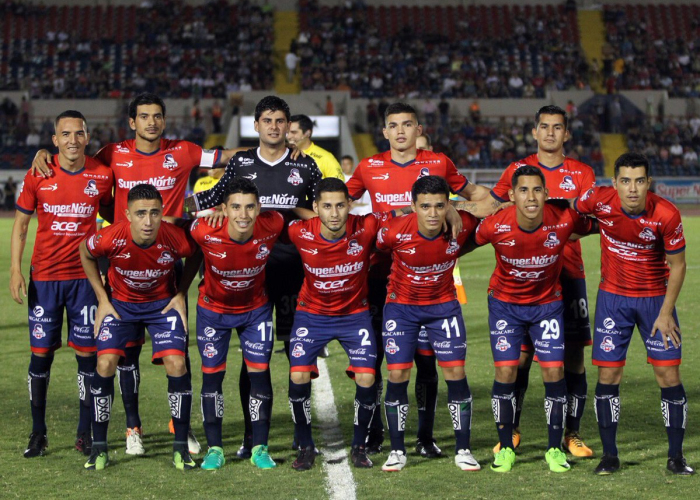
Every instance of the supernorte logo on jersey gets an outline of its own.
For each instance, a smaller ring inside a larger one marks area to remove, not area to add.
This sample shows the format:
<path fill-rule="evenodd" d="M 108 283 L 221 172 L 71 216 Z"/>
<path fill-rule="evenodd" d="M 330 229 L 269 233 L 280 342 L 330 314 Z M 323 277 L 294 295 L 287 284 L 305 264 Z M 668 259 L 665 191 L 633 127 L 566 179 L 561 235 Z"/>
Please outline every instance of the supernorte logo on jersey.
<path fill-rule="evenodd" d="M 260 196 L 260 202 L 263 207 L 268 208 L 279 208 L 296 207 L 299 202 L 299 197 L 286 193 L 281 194 L 277 194 L 266 196 Z"/>

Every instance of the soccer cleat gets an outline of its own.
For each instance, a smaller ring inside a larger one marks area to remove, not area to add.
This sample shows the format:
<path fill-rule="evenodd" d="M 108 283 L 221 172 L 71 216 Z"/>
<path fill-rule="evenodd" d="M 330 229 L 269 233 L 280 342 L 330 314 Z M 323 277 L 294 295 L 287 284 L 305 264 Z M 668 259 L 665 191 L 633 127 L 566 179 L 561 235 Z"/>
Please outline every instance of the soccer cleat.
<path fill-rule="evenodd" d="M 92 437 L 90 431 L 84 431 L 77 434 L 75 444 L 75 449 L 80 452 L 87 456 L 90 456 L 92 451 Z"/>
<path fill-rule="evenodd" d="M 594 453 L 582 440 L 578 432 L 573 431 L 565 434 L 563 446 L 564 450 L 568 451 L 572 455 L 576 457 L 581 457 L 583 458 L 592 457 Z"/>
<path fill-rule="evenodd" d="M 138 427 L 132 428 L 127 428 L 126 433 L 126 449 L 125 453 L 129 455 L 141 455 L 145 454 L 145 449 L 143 445 L 142 436 L 142 428 Z"/>
<path fill-rule="evenodd" d="M 274 468 L 278 465 L 274 461 L 269 454 L 267 445 L 258 445 L 252 448 L 252 455 L 249 461 L 260 469 L 269 469 Z"/>
<path fill-rule="evenodd" d="M 400 471 L 406 466 L 407 458 L 404 452 L 400 450 L 391 450 L 387 460 L 382 467 L 382 471 L 393 472 Z"/>
<path fill-rule="evenodd" d="M 492 471 L 499 472 L 509 472 L 512 468 L 514 464 L 515 460 L 515 453 L 512 448 L 507 448 L 501 449 L 498 453 L 494 454 L 494 460 L 490 467 Z"/>
<path fill-rule="evenodd" d="M 98 448 L 93 448 L 90 457 L 84 465 L 84 469 L 91 471 L 102 470 L 106 468 L 109 464 L 109 458 L 108 453 L 106 450 Z"/>
<path fill-rule="evenodd" d="M 221 468 L 225 463 L 224 450 L 220 447 L 215 446 L 209 448 L 201 464 L 201 468 L 204 470 L 217 470 Z"/>
<path fill-rule="evenodd" d="M 480 465 L 471 453 L 470 449 L 460 449 L 455 456 L 455 463 L 461 470 L 466 471 L 477 471 L 481 469 Z"/>
<path fill-rule="evenodd" d="M 246 435 L 243 440 L 241 445 L 236 454 L 237 458 L 243 460 L 250 459 L 252 455 L 251 451 L 252 445 L 252 436 Z"/>
<path fill-rule="evenodd" d="M 517 449 L 519 447 L 521 439 L 521 433 L 519 428 L 514 428 L 513 431 L 512 435 L 513 449 Z M 494 455 L 498 454 L 501 448 L 500 443 L 500 442 L 494 446 L 493 451 Z"/>
<path fill-rule="evenodd" d="M 175 434 L 175 429 L 172 417 L 169 422 L 169 433 L 171 434 Z"/>
<path fill-rule="evenodd" d="M 30 435 L 28 444 L 26 449 L 24 452 L 24 458 L 32 458 L 44 455 L 45 451 L 48 446 L 48 439 L 45 433 L 33 432 Z"/>
<path fill-rule="evenodd" d="M 186 448 L 186 446 L 181 446 L 174 448 L 173 455 L 173 465 L 179 470 L 190 470 L 196 468 L 196 463 L 192 458 L 189 452 Z"/>
<path fill-rule="evenodd" d="M 201 446 L 193 432 L 191 428 L 188 431 L 188 438 L 187 440 L 189 453 L 195 455 L 200 454 L 202 450 Z"/>
<path fill-rule="evenodd" d="M 675 458 L 669 458 L 667 464 L 667 469 L 674 474 L 679 475 L 691 475 L 695 474 L 695 470 L 691 467 L 687 465 L 685 458 L 681 455 Z"/>
<path fill-rule="evenodd" d="M 552 447 L 548 450 L 545 455 L 545 459 L 549 466 L 550 471 L 559 473 L 569 471 L 570 469 L 570 465 L 566 460 L 566 455 L 561 449 Z"/>
<path fill-rule="evenodd" d="M 370 428 L 366 442 L 366 454 L 371 455 L 381 453 L 382 449 L 382 445 L 384 440 L 384 433 L 383 429 L 378 429 Z"/>
<path fill-rule="evenodd" d="M 350 456 L 352 464 L 356 468 L 373 468 L 373 463 L 367 456 L 366 447 L 358 445 L 352 447 Z"/>
<path fill-rule="evenodd" d="M 613 455 L 604 454 L 601 460 L 596 468 L 595 467 L 594 473 L 598 475 L 609 475 L 619 470 L 620 468 L 620 461 L 617 456 Z"/>
<path fill-rule="evenodd" d="M 432 438 L 428 440 L 422 440 L 419 438 L 416 442 L 415 450 L 421 457 L 426 458 L 438 458 L 442 457 L 442 453 L 440 448 L 436 445 L 436 441 Z"/>
<path fill-rule="evenodd" d="M 314 463 L 316 454 L 314 448 L 315 447 L 307 447 L 305 448 L 299 448 L 298 452 L 297 457 L 293 463 L 292 468 L 299 471 L 303 471 L 311 469 Z"/>

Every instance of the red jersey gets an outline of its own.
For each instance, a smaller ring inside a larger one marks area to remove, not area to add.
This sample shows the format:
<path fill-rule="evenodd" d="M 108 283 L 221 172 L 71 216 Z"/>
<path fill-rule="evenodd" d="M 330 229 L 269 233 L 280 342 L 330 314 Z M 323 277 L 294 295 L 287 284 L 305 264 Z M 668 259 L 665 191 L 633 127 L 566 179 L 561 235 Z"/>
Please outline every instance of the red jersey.
<path fill-rule="evenodd" d="M 376 212 L 386 212 L 412 205 L 411 189 L 414 183 L 418 178 L 430 175 L 436 175 L 444 178 L 454 193 L 460 193 L 468 183 L 467 178 L 459 172 L 452 161 L 444 154 L 418 149 L 416 159 L 404 164 L 399 164 L 392 160 L 390 151 L 384 152 L 362 160 L 347 183 L 350 196 L 354 199 L 359 199 L 365 191 L 369 191 L 372 203 L 372 209 Z"/>
<path fill-rule="evenodd" d="M 664 255 L 678 253 L 685 249 L 685 242 L 680 214 L 677 208 L 670 202 L 651 192 L 647 193 L 645 210 L 637 216 L 628 215 L 623 211 L 618 193 L 613 187 L 603 187 L 590 190 L 576 201 L 576 209 L 583 213 L 594 215 L 599 220 L 601 249 L 601 281 L 600 288 L 608 292 L 631 297 L 647 297 L 665 295 L 669 272 Z"/>
<path fill-rule="evenodd" d="M 191 256 L 195 250 L 194 242 L 189 238 L 186 231 L 170 223 L 163 221 L 159 229 L 155 243 L 147 247 L 138 246 L 132 239 L 130 222 L 122 221 L 101 230 L 87 240 L 87 249 L 94 258 L 106 256 L 110 262 L 108 277 L 112 290 L 112 297 L 118 300 L 133 303 L 143 303 L 172 298 L 176 293 L 174 269 L 175 263 L 182 258 Z"/>
<path fill-rule="evenodd" d="M 79 256 L 79 246 L 82 240 L 96 231 L 96 218 L 100 205 L 110 205 L 112 201 L 113 173 L 109 168 L 92 158 L 86 157 L 84 168 L 76 172 L 70 172 L 60 168 L 57 154 L 51 160 L 49 167 L 53 172 L 52 176 L 45 179 L 37 174 L 33 176 L 27 172 L 16 207 L 20 212 L 30 215 L 37 210 L 38 226 L 32 258 L 31 279 L 38 281 L 60 281 L 86 278 Z"/>
<path fill-rule="evenodd" d="M 298 297 L 297 310 L 332 316 L 352 314 L 368 310 L 368 291 L 367 278 L 370 256 L 374 248 L 378 230 L 383 223 L 392 217 L 391 212 L 368 214 L 364 216 L 348 215 L 345 235 L 335 240 L 326 240 L 321 234 L 321 222 L 318 217 L 305 221 L 295 220 L 289 225 L 288 232 L 290 240 L 298 249 L 303 263 L 305 278 Z"/>
<path fill-rule="evenodd" d="M 394 219 L 378 233 L 377 246 L 380 250 L 391 250 L 393 259 L 387 292 L 387 302 L 415 305 L 427 305 L 444 303 L 457 299 L 452 274 L 455 261 L 459 256 L 461 247 L 478 225 L 478 220 L 467 212 L 459 211 L 464 226 L 456 239 L 447 239 L 442 231 L 436 238 L 428 239 L 418 231 L 417 217 L 415 213 Z"/>
<path fill-rule="evenodd" d="M 260 214 L 256 219 L 252 237 L 243 243 L 236 242 L 230 238 L 228 231 L 228 219 L 219 227 L 213 228 L 197 219 L 191 225 L 191 236 L 202 249 L 205 262 L 205 272 L 203 281 L 199 284 L 199 294 L 198 305 L 214 312 L 226 314 L 239 314 L 251 311 L 265 304 L 268 300 L 265 284 L 265 269 L 272 249 L 284 227 L 284 217 L 277 211 L 269 211 Z"/>
<path fill-rule="evenodd" d="M 220 151 L 203 149 L 195 144 L 187 141 L 161 139 L 159 149 L 152 153 L 142 153 L 136 149 L 135 140 L 131 139 L 118 143 L 108 144 L 97 153 L 96 158 L 113 169 L 115 177 L 115 192 L 114 223 L 126 220 L 124 211 L 127 207 L 127 199 L 128 191 L 137 184 L 145 183 L 150 184 L 157 188 L 163 197 L 163 212 L 165 216 L 182 217 L 184 200 L 191 170 L 198 167 L 213 167 L 220 159 Z"/>
<path fill-rule="evenodd" d="M 563 262 L 562 255 L 569 237 L 573 234 L 587 234 L 591 228 L 591 221 L 573 210 L 560 208 L 545 204 L 542 224 L 533 231 L 527 231 L 519 227 L 517 221 L 517 208 L 513 205 L 481 221 L 474 238 L 477 245 L 492 244 L 496 254 L 496 267 L 490 281 L 488 293 L 500 301 L 523 305 L 544 304 L 561 299 L 561 287 L 559 280 Z"/>
<path fill-rule="evenodd" d="M 540 164 L 536 153 L 516 162 L 512 163 L 505 169 L 496 185 L 491 192 L 494 197 L 502 202 L 509 201 L 508 191 L 511 187 L 511 181 L 514 173 L 520 166 L 529 165 L 539 167 L 544 175 L 549 198 L 558 199 L 571 199 L 581 196 L 589 189 L 595 186 L 595 175 L 593 169 L 586 164 L 566 157 L 561 165 L 551 168 Z M 563 255 L 563 274 L 570 278 L 585 278 L 584 268 L 580 242 L 576 240 L 567 242 Z"/>

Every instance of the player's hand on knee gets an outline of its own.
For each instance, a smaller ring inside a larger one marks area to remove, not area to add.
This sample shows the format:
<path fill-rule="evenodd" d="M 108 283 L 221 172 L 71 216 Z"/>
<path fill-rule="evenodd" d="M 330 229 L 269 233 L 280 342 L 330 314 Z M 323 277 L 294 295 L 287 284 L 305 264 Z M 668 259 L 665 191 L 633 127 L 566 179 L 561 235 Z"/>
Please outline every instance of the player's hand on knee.
<path fill-rule="evenodd" d="M 184 293 L 180 292 L 175 295 L 161 312 L 161 314 L 166 314 L 168 311 L 173 310 L 177 312 L 180 315 L 186 334 L 188 331 L 187 312 L 186 301 Z"/>
<path fill-rule="evenodd" d="M 10 290 L 14 301 L 19 304 L 23 304 L 22 298 L 27 296 L 25 279 L 21 272 L 17 271 L 12 271 L 10 279 Z"/>
<path fill-rule="evenodd" d="M 46 178 L 51 176 L 51 171 L 48 166 L 51 156 L 49 152 L 45 149 L 40 149 L 36 154 L 32 162 L 32 165 L 30 171 L 33 176 L 38 170 L 42 177 Z"/>
<path fill-rule="evenodd" d="M 680 329 L 675 320 L 672 314 L 660 313 L 653 325 L 651 335 L 652 337 L 656 335 L 657 331 L 660 333 L 665 349 L 669 348 L 668 341 L 672 342 L 673 346 L 677 348 L 681 345 L 680 333 Z"/>
<path fill-rule="evenodd" d="M 116 311 L 110 301 L 99 302 L 95 317 L 94 330 L 94 337 L 97 338 L 104 319 L 107 316 L 112 316 L 116 319 L 121 319 L 120 315 Z"/>

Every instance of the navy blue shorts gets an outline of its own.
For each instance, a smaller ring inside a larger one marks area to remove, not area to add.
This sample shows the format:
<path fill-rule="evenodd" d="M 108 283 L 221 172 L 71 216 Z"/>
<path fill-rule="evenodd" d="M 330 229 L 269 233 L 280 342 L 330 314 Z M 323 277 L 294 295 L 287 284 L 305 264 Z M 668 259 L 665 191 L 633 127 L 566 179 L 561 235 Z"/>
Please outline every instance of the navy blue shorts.
<path fill-rule="evenodd" d="M 28 298 L 30 345 L 31 351 L 35 353 L 51 353 L 62 346 L 61 332 L 63 323 L 63 313 L 65 308 L 68 324 L 68 345 L 77 351 L 93 353 L 97 351 L 94 335 L 94 322 L 97 305 L 97 300 L 91 285 L 87 279 L 60 281 L 36 281 L 30 280 L 28 287 Z"/>
<path fill-rule="evenodd" d="M 248 367 L 264 370 L 268 368 L 274 342 L 272 323 L 272 305 L 268 303 L 249 312 L 240 314 L 230 314 L 218 313 L 197 305 L 197 342 L 202 361 L 202 372 L 207 373 L 213 373 L 226 370 L 226 363 L 232 331 L 235 327 L 240 340 L 245 362 Z"/>
<path fill-rule="evenodd" d="M 386 304 L 383 312 L 384 326 L 382 334 L 388 370 L 400 370 L 412 368 L 415 352 L 424 345 L 430 347 L 429 356 L 434 352 L 441 367 L 464 366 L 467 352 L 467 334 L 462 315 L 461 307 L 457 300 L 440 304 L 419 306 L 391 303 Z M 428 336 L 421 339 L 421 330 Z"/>
<path fill-rule="evenodd" d="M 564 354 L 563 313 L 563 301 L 556 301 L 541 305 L 526 305 L 507 303 L 488 296 L 489 323 L 491 346 L 495 366 L 518 366 L 520 351 L 519 347 L 523 344 L 525 338 L 530 338 L 540 365 L 544 367 L 556 367 L 563 366 Z"/>
<path fill-rule="evenodd" d="M 377 348 L 375 336 L 372 327 L 370 315 L 368 311 L 342 316 L 332 316 L 320 315 L 298 310 L 295 315 L 294 324 L 290 341 L 290 368 L 292 372 L 316 372 L 316 363 L 318 355 L 329 342 L 337 338 L 349 357 L 349 365 L 348 372 L 374 374 L 377 357 Z"/>
<path fill-rule="evenodd" d="M 172 355 L 185 356 L 187 339 L 184 326 L 181 317 L 176 311 L 172 310 L 165 314 L 160 313 L 170 301 L 169 299 L 143 303 L 131 303 L 112 299 L 112 305 L 122 319 L 117 319 L 111 315 L 105 317 L 101 326 L 97 339 L 98 356 L 104 354 L 116 354 L 125 358 L 125 348 L 144 343 L 144 329 L 148 330 L 152 340 L 152 363 L 161 364 L 163 357 Z"/>
<path fill-rule="evenodd" d="M 660 332 L 651 337 L 651 329 L 660 311 L 665 296 L 647 297 L 627 297 L 599 290 L 596 308 L 594 338 L 592 355 L 593 365 L 607 367 L 615 367 L 624 366 L 626 362 L 626 354 L 636 325 L 644 342 L 647 353 L 647 361 L 654 366 L 672 366 L 681 364 L 682 346 L 675 348 L 670 340 L 668 342 L 669 348 L 665 350 Z M 675 309 L 673 315 L 677 325 L 680 326 Z"/>

